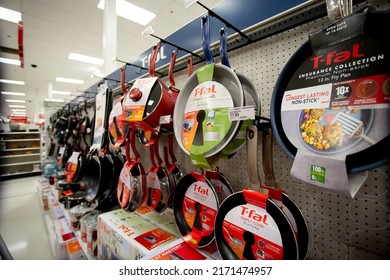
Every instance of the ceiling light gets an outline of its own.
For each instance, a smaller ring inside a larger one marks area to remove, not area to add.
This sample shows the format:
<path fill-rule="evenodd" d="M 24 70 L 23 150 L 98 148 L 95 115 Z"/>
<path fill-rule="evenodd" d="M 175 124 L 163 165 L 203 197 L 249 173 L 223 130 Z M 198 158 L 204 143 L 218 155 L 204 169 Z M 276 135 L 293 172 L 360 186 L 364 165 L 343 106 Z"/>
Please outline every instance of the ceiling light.
<path fill-rule="evenodd" d="M 25 96 L 25 93 L 19 92 L 3 92 L 5 91 L 1 92 L 1 94 L 6 95 L 21 96 Z"/>
<path fill-rule="evenodd" d="M 12 113 L 11 116 L 26 116 L 26 113 Z"/>
<path fill-rule="evenodd" d="M 26 109 L 9 109 L 13 112 L 26 112 Z"/>
<path fill-rule="evenodd" d="M 17 23 L 22 20 L 21 15 L 21 13 L 10 9 L 5 9 L 7 8 L 0 7 L 0 19 L 8 21 L 15 23 Z"/>
<path fill-rule="evenodd" d="M 64 102 L 64 100 L 62 99 L 44 99 L 44 101 L 49 102 Z"/>
<path fill-rule="evenodd" d="M 5 83 L 19 85 L 25 85 L 25 82 L 23 81 L 12 80 L 0 79 L 1 84 L 2 83 Z"/>
<path fill-rule="evenodd" d="M 83 84 L 84 82 L 83 80 L 73 79 L 65 78 L 61 77 L 57 77 L 56 80 L 58 82 L 62 82 L 76 84 Z"/>
<path fill-rule="evenodd" d="M 9 105 L 9 108 L 26 108 L 26 106 L 24 105 Z"/>
<path fill-rule="evenodd" d="M 71 92 L 69 91 L 64 91 L 52 90 L 53 95 L 54 94 L 63 95 L 71 95 Z"/>
<path fill-rule="evenodd" d="M 116 3 L 116 14 L 121 17 L 145 26 L 146 25 L 153 19 L 155 18 L 156 14 L 153 13 L 147 10 L 123 0 L 117 0 Z M 100 9 L 104 10 L 105 5 L 105 1 L 104 0 L 100 0 L 98 6 L 96 6 Z"/>
<path fill-rule="evenodd" d="M 74 53 L 70 53 L 68 57 L 68 59 L 82 62 L 89 63 L 93 64 L 100 65 L 100 66 L 104 64 L 104 60 L 99 58 L 88 56 L 80 54 Z"/>
<path fill-rule="evenodd" d="M 13 100 L 9 99 L 6 99 L 5 102 L 16 103 L 23 103 L 27 102 L 24 100 L 15 100 L 11 99 Z"/>
<path fill-rule="evenodd" d="M 0 63 L 2 63 L 14 65 L 20 66 L 21 64 L 20 60 L 11 59 L 7 58 L 4 58 L 0 57 Z"/>

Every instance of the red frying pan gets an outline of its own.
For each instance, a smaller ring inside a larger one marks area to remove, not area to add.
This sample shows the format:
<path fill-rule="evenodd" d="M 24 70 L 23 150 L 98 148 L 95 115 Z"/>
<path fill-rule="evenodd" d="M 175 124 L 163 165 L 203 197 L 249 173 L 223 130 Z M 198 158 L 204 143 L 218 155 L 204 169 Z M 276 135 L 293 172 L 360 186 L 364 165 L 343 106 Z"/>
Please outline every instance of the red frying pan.
<path fill-rule="evenodd" d="M 146 177 L 144 169 L 142 165 L 139 161 L 139 154 L 135 147 L 135 134 L 134 129 L 131 128 L 129 132 L 130 136 L 126 138 L 125 142 L 126 156 L 127 161 L 124 165 L 120 174 L 118 184 L 117 191 L 117 195 L 119 204 L 122 208 L 133 212 L 140 206 L 145 203 L 147 195 L 146 181 Z M 133 159 L 130 154 L 130 143 L 135 157 Z"/>
<path fill-rule="evenodd" d="M 169 172 L 162 164 L 162 160 L 159 154 L 158 147 L 158 137 L 159 137 L 156 133 L 155 136 L 154 143 L 150 147 L 150 156 L 152 165 L 149 168 L 147 176 L 147 185 L 149 194 L 147 204 L 158 212 L 163 212 L 169 205 L 171 201 L 171 196 L 174 189 L 174 182 L 172 177 Z M 155 155 L 157 158 L 157 164 L 155 161 Z"/>
<path fill-rule="evenodd" d="M 233 194 L 226 198 L 219 208 L 215 222 L 215 237 L 218 249 L 223 259 L 260 260 L 293 259 L 298 259 L 298 249 L 294 231 L 287 217 L 276 203 L 267 195 L 260 192 L 260 181 L 258 176 L 257 163 L 257 130 L 256 126 L 249 126 L 247 130 L 247 152 L 248 172 L 251 183 L 250 188 Z"/>

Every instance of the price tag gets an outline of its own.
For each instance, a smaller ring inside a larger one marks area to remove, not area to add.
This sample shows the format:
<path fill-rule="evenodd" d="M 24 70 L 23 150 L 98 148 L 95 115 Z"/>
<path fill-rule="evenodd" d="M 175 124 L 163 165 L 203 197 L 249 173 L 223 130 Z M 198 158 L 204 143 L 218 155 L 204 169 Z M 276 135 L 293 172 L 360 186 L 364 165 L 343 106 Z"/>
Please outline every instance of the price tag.
<path fill-rule="evenodd" d="M 171 115 L 166 115 L 164 116 L 160 116 L 160 119 L 159 124 L 169 124 L 171 121 Z"/>
<path fill-rule="evenodd" d="M 253 106 L 244 106 L 246 107 L 242 107 L 230 108 L 228 112 L 230 122 L 231 121 L 235 121 L 250 120 L 254 120 L 255 118 L 255 110 Z"/>

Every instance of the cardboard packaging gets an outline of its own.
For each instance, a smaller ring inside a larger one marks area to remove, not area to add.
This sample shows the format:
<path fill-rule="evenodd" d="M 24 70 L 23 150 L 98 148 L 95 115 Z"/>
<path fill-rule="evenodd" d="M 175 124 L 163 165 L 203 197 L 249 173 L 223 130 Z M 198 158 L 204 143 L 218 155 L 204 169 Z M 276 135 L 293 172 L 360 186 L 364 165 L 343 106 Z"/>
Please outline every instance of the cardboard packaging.
<path fill-rule="evenodd" d="M 57 258 L 61 260 L 65 260 L 69 259 L 69 256 L 67 248 L 67 244 L 72 241 L 76 241 L 76 237 L 74 233 L 71 229 L 68 223 L 65 219 L 66 218 L 60 218 L 62 219 L 57 219 L 53 221 L 55 236 L 56 234 L 57 243 L 55 247 L 55 251 Z"/>
<path fill-rule="evenodd" d="M 98 222 L 98 259 L 111 259 L 134 260 L 140 259 L 144 256 L 151 253 L 153 250 L 178 239 L 176 236 L 154 225 L 135 214 L 127 212 L 122 209 L 116 210 L 99 215 Z"/>

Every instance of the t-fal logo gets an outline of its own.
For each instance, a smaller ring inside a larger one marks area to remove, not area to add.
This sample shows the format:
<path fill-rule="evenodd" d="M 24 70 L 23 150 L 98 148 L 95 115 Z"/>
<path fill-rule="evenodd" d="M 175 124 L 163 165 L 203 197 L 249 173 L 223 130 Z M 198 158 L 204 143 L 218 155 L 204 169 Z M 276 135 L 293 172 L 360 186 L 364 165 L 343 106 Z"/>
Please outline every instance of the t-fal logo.
<path fill-rule="evenodd" d="M 241 206 L 241 215 L 248 218 L 252 219 L 258 222 L 262 222 L 263 224 L 268 225 L 267 218 L 268 220 L 268 215 L 262 215 L 257 213 L 256 210 L 252 209 L 249 209 L 249 208 L 245 206 Z"/>
<path fill-rule="evenodd" d="M 340 63 L 348 60 L 352 58 L 356 58 L 363 57 L 365 53 L 361 53 L 360 47 L 360 43 L 357 43 L 353 45 L 351 50 L 347 50 L 339 52 L 335 51 L 333 51 L 329 53 L 325 56 L 322 55 L 311 58 L 310 60 L 313 61 L 313 68 L 316 69 L 320 66 L 321 63 L 325 63 L 326 67 L 334 63 Z"/>
<path fill-rule="evenodd" d="M 200 185 L 194 184 L 194 192 L 199 193 L 206 196 L 209 196 L 209 189 L 207 188 L 205 188 Z"/>
<path fill-rule="evenodd" d="M 212 93 L 216 93 L 217 92 L 215 86 L 215 84 L 212 85 L 208 87 L 200 87 L 195 89 L 194 91 L 194 95 L 195 97 L 199 95 L 199 96 Z"/>

